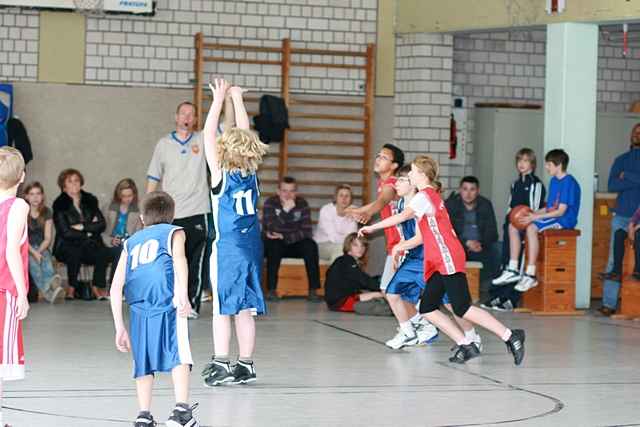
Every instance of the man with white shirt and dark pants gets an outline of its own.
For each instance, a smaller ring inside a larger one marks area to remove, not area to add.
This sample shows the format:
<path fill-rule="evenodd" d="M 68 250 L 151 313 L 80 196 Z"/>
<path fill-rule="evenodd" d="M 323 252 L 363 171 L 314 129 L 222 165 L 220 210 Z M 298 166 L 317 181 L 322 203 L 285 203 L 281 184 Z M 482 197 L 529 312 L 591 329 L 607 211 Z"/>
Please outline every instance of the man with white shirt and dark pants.
<path fill-rule="evenodd" d="M 147 173 L 147 192 L 155 191 L 161 181 L 163 190 L 173 198 L 175 203 L 175 216 L 174 225 L 182 226 L 186 234 L 186 255 L 189 268 L 188 282 L 189 298 L 193 309 L 190 317 L 196 318 L 200 308 L 201 295 L 206 278 L 203 269 L 208 231 L 207 216 L 211 211 L 208 179 L 201 132 L 193 131 L 196 108 L 191 102 L 183 102 L 178 105 L 175 116 L 176 130 L 161 138 L 155 148 Z"/>

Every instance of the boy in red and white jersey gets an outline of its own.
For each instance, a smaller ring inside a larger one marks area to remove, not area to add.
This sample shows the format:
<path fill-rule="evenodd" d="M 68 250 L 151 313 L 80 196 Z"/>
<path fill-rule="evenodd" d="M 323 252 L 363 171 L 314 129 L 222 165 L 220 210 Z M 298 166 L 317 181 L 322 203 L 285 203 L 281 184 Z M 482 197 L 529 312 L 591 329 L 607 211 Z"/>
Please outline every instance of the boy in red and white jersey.
<path fill-rule="evenodd" d="M 24 350 L 21 321 L 27 316 L 29 305 L 27 297 L 28 291 L 28 258 L 27 217 L 29 213 L 29 206 L 25 200 L 16 197 L 18 187 L 24 180 L 25 175 L 24 171 L 25 165 L 23 158 L 19 151 L 11 147 L 1 147 L 0 152 L 0 339 L 0 394 L 2 389 L 2 382 L 23 379 L 25 374 L 24 360 Z M 0 411 L 0 426 L 8 427 L 2 422 L 2 414 Z"/>
<path fill-rule="evenodd" d="M 397 213 L 397 202 L 398 198 L 395 187 L 397 178 L 396 173 L 404 164 L 404 154 L 402 150 L 394 145 L 390 144 L 385 144 L 375 157 L 374 170 L 378 177 L 377 184 L 377 197 L 375 201 L 359 208 L 348 208 L 344 211 L 356 220 L 362 224 L 368 223 L 373 215 L 379 213 L 382 220 L 391 217 Z M 401 240 L 401 235 L 399 227 L 395 225 L 384 229 L 386 244 L 387 256 L 380 284 L 381 291 L 385 291 L 387 286 L 394 275 L 394 270 L 392 267 L 391 249 Z"/>
<path fill-rule="evenodd" d="M 523 360 L 525 352 L 524 345 L 525 335 L 523 329 L 510 330 L 486 311 L 471 305 L 471 299 L 465 272 L 466 257 L 465 252 L 453 228 L 443 201 L 437 189 L 438 163 L 428 156 L 418 156 L 412 163 L 409 175 L 411 183 L 419 189 L 419 193 L 413 197 L 408 207 L 401 213 L 381 222 L 378 226 L 389 227 L 400 223 L 415 215 L 418 222 L 418 231 L 412 239 L 398 243 L 392 250 L 392 256 L 394 260 L 405 251 L 422 244 L 424 245 L 424 278 L 427 283 L 420 305 L 420 312 L 430 322 L 450 337 L 457 345 L 454 355 L 448 360 L 455 363 L 464 363 L 480 354 L 478 348 L 472 342 L 456 325 L 452 319 L 439 310 L 444 294 L 448 295 L 454 312 L 457 316 L 490 330 L 505 342 L 509 351 L 513 355 L 515 364 L 519 365 Z"/>

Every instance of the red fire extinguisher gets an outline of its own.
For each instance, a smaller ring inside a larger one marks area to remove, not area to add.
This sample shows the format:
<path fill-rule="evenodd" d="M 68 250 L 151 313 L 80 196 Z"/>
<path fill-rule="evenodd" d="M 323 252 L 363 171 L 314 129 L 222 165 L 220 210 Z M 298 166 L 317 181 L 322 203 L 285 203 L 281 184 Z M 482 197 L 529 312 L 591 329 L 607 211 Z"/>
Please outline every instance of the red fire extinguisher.
<path fill-rule="evenodd" d="M 457 127 L 455 119 L 453 114 L 451 114 L 450 119 L 450 126 L 449 149 L 450 147 L 449 154 L 449 159 L 455 159 L 457 155 Z"/>

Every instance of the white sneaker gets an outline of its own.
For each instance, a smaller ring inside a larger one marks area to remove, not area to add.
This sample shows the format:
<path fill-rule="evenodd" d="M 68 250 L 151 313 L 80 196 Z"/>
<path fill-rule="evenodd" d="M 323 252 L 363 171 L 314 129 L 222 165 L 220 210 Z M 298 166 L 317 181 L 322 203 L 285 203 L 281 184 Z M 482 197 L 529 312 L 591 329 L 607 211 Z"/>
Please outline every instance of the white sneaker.
<path fill-rule="evenodd" d="M 500 276 L 492 280 L 492 284 L 495 285 L 500 286 L 512 283 L 517 283 L 520 279 L 520 275 L 517 271 L 509 269 L 505 269 Z"/>
<path fill-rule="evenodd" d="M 412 337 L 408 336 L 400 329 L 397 334 L 391 339 L 386 342 L 385 345 L 395 350 L 401 349 L 402 347 L 414 345 L 418 343 L 418 338 L 417 334 Z"/>
<path fill-rule="evenodd" d="M 473 340 L 473 344 L 475 345 L 479 352 L 482 352 L 483 348 L 481 336 L 480 335 L 476 333 L 474 338 Z"/>
<path fill-rule="evenodd" d="M 435 341 L 438 337 L 438 329 L 433 325 L 425 319 L 420 319 L 422 320 L 414 324 L 419 344 L 429 344 Z"/>
<path fill-rule="evenodd" d="M 514 288 L 516 290 L 521 292 L 525 292 L 532 288 L 537 287 L 538 283 L 536 276 L 525 274 Z"/>
<path fill-rule="evenodd" d="M 54 289 L 53 289 L 51 293 L 51 300 L 49 301 L 51 304 L 55 304 L 64 303 L 65 299 L 65 291 L 62 287 L 58 287 Z"/>
<path fill-rule="evenodd" d="M 199 315 L 196 311 L 192 308 L 190 312 L 187 316 L 188 319 L 198 319 Z"/>
<path fill-rule="evenodd" d="M 49 285 L 50 287 L 50 289 L 57 289 L 61 287 L 62 281 L 61 276 L 57 274 L 55 274 L 52 278 Z"/>

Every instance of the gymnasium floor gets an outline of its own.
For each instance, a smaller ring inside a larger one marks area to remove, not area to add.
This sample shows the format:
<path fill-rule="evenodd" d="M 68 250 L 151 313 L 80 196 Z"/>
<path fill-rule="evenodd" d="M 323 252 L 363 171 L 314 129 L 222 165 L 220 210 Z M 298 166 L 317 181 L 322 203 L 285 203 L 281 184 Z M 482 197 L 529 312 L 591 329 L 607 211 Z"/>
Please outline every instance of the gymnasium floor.
<path fill-rule="evenodd" d="M 211 354 L 210 316 L 191 322 L 191 341 L 195 362 L 192 389 L 193 400 L 201 403 L 197 413 L 202 426 L 465 426 L 496 425 L 519 426 L 640 426 L 640 358 L 637 351 L 640 340 L 640 323 L 615 321 L 589 315 L 569 318 L 544 318 L 518 314 L 500 315 L 508 324 L 527 329 L 527 356 L 522 367 L 515 368 L 502 343 L 486 334 L 484 356 L 463 366 L 446 363 L 451 342 L 442 338 L 433 346 L 400 351 L 389 350 L 381 343 L 395 331 L 391 318 L 375 318 L 327 312 L 323 305 L 294 300 L 270 304 L 270 315 L 259 320 L 256 362 L 259 381 L 256 385 L 206 389 L 197 375 Z M 135 386 L 130 377 L 130 357 L 115 350 L 108 302 L 73 302 L 58 307 L 35 303 L 25 326 L 28 365 L 26 381 L 5 384 L 4 417 L 15 427 L 129 426 L 136 413 Z M 152 411 L 164 421 L 173 403 L 168 375 L 160 378 Z M 203 310 L 210 313 L 210 303 Z"/>

